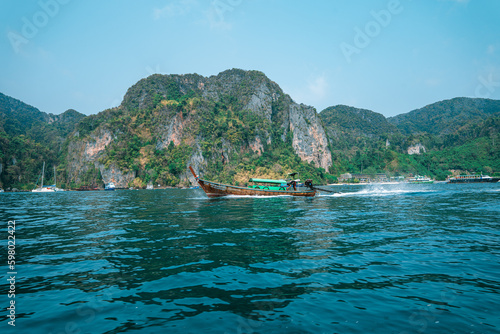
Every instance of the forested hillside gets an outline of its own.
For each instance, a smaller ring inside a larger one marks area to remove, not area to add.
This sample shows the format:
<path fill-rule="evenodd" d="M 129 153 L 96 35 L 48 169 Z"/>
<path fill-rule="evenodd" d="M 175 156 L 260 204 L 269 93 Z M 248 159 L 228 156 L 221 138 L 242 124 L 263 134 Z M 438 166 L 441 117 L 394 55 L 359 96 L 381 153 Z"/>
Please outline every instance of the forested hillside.
<path fill-rule="evenodd" d="M 369 143 L 382 139 L 385 140 L 396 135 L 401 134 L 397 127 L 389 123 L 386 118 L 382 115 L 369 110 L 356 108 L 343 105 L 336 105 L 338 106 L 329 107 L 325 109 L 319 114 L 328 133 L 333 150 L 337 151 L 354 152 L 364 147 Z"/>
<path fill-rule="evenodd" d="M 120 106 L 87 117 L 71 109 L 59 115 L 48 114 L 0 93 L 0 188 L 33 189 L 44 160 L 49 168 L 45 176 L 49 183 L 53 178 L 53 166 L 57 166 L 58 183 L 65 188 L 74 188 L 84 185 L 102 186 L 111 180 L 121 187 L 145 187 L 149 182 L 166 186 L 190 186 L 187 166 L 192 165 L 205 178 L 242 185 L 251 177 L 283 178 L 290 171 L 299 171 L 302 178 L 311 177 L 317 183 L 335 182 L 337 176 L 345 172 L 370 174 L 383 173 L 390 175 L 424 174 L 442 179 L 453 172 L 480 172 L 493 174 L 500 172 L 499 140 L 500 118 L 500 100 L 459 98 L 439 102 L 411 112 L 387 119 L 383 115 L 367 110 L 341 105 L 329 107 L 319 113 L 312 107 L 296 103 L 262 72 L 232 69 L 207 78 L 196 74 L 178 75 L 153 75 L 138 82 L 127 91 Z M 422 148 L 417 154 L 409 154 L 413 147 Z"/>
<path fill-rule="evenodd" d="M 64 144 L 68 136 L 74 129 L 76 124 L 86 116 L 74 110 L 68 110 L 59 115 L 47 114 L 18 100 L 0 93 L 0 187 L 13 187 L 24 188 L 33 186 L 41 172 L 44 160 L 49 167 L 46 175 L 49 180 L 53 180 L 53 166 L 56 166 L 61 173 L 61 165 L 64 158 Z"/>
<path fill-rule="evenodd" d="M 498 149 L 500 122 L 500 101 L 485 99 L 456 98 L 451 100 L 441 101 L 411 112 L 386 119 L 381 115 L 368 110 L 364 110 L 343 106 L 336 106 L 325 109 L 320 114 L 330 138 L 335 169 L 337 173 L 357 171 L 372 174 L 383 172 L 393 175 L 408 174 L 423 174 L 444 179 L 453 172 L 490 173 L 500 172 L 500 160 Z M 417 144 L 422 145 L 427 150 L 421 154 L 409 155 L 408 148 Z"/>
<path fill-rule="evenodd" d="M 396 125 L 401 132 L 407 135 L 425 132 L 432 135 L 447 135 L 455 132 L 464 126 L 474 123 L 480 122 L 492 116 L 500 116 L 500 101 L 496 100 L 476 98 L 465 98 L 461 97 L 437 102 L 407 113 L 388 118 L 389 123 Z"/>
<path fill-rule="evenodd" d="M 154 75 L 140 81 L 128 90 L 120 106 L 85 119 L 77 127 L 77 135 L 70 138 L 65 168 L 67 181 L 72 187 L 84 183 L 92 183 L 99 174 L 104 182 L 114 181 L 120 187 L 136 186 L 141 188 L 150 182 L 164 186 L 190 185 L 186 165 L 192 165 L 204 176 L 214 180 L 242 184 L 248 181 L 250 175 L 266 177 L 280 177 L 293 170 L 298 170 L 320 182 L 332 182 L 325 170 L 332 164 L 326 136 L 314 108 L 294 103 L 277 85 L 260 72 L 254 71 L 230 70 L 208 78 L 194 74 L 186 75 Z"/>

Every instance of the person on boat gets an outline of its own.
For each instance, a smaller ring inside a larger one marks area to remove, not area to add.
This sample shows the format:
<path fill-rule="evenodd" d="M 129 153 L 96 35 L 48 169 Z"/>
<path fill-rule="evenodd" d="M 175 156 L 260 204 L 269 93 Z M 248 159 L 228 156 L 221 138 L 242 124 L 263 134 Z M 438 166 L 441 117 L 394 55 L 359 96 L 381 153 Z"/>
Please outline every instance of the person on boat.
<path fill-rule="evenodd" d="M 301 181 L 299 179 L 295 179 L 295 176 L 299 173 L 295 172 L 293 172 L 288 174 L 291 179 L 287 184 L 288 184 L 287 191 L 291 189 L 292 186 L 294 191 L 298 190 L 297 189 L 296 187 L 297 185 L 297 181 Z"/>

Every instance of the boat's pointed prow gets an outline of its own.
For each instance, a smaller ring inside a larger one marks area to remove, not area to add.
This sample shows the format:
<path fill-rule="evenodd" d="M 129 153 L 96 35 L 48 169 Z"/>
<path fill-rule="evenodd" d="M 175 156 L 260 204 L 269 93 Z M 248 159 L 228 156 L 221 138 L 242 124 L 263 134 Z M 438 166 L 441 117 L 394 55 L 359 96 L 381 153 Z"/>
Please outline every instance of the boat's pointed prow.
<path fill-rule="evenodd" d="M 198 177 L 195 172 L 191 166 L 187 167 L 189 168 L 194 177 L 195 177 L 196 181 L 198 180 Z"/>

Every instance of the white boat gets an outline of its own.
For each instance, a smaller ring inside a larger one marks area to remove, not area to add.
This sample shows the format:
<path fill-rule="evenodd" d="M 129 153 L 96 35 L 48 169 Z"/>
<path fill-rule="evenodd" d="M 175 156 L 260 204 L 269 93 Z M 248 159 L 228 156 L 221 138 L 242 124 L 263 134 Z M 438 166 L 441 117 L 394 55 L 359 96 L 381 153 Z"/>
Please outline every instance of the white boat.
<path fill-rule="evenodd" d="M 54 186 L 53 186 L 55 191 L 57 192 L 61 191 L 65 191 L 64 189 L 58 188 L 57 189 L 56 183 L 57 185 L 56 180 L 56 168 L 54 165 Z"/>
<path fill-rule="evenodd" d="M 55 190 L 53 188 L 49 187 L 41 187 L 39 188 L 33 189 L 32 192 L 55 192 Z"/>
<path fill-rule="evenodd" d="M 146 189 L 149 190 L 153 190 L 154 188 L 152 183 L 151 183 L 147 185 Z"/>
<path fill-rule="evenodd" d="M 114 191 L 115 189 L 115 184 L 112 182 L 111 182 L 105 185 L 105 191 Z"/>
<path fill-rule="evenodd" d="M 417 175 L 416 176 L 407 180 L 407 183 L 420 184 L 431 184 L 435 181 L 429 178 L 430 177 Z"/>
<path fill-rule="evenodd" d="M 41 179 L 41 186 L 38 188 L 33 189 L 32 192 L 55 192 L 55 186 L 44 187 L 43 185 L 44 173 L 45 162 L 43 162 L 42 172 Z"/>

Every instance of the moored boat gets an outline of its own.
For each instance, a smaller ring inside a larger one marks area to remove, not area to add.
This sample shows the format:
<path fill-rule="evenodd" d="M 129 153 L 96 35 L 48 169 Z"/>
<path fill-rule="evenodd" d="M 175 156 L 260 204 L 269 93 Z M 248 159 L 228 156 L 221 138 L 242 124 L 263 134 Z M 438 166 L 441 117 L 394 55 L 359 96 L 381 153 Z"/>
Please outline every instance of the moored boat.
<path fill-rule="evenodd" d="M 454 177 L 448 178 L 447 182 L 450 183 L 490 183 L 499 182 L 500 178 L 498 177 L 490 177 L 489 175 L 485 175 L 479 174 L 481 175 L 472 174 L 474 175 L 459 175 Z"/>
<path fill-rule="evenodd" d="M 38 187 L 32 190 L 32 192 L 57 192 L 64 191 L 66 190 L 57 187 L 56 184 L 56 168 L 54 165 L 54 183 L 53 185 L 45 186 L 43 184 L 44 180 L 45 168 L 45 162 L 43 162 L 43 164 L 41 176 L 41 183 L 40 187 Z"/>
<path fill-rule="evenodd" d="M 191 166 L 188 166 L 195 179 L 202 189 L 204 190 L 208 197 L 219 197 L 232 195 L 241 196 L 290 196 L 311 197 L 315 196 L 317 192 L 312 185 L 312 180 L 306 180 L 304 189 L 298 189 L 295 184 L 299 180 L 284 181 L 286 180 L 253 179 L 249 182 L 258 183 L 247 187 L 229 185 L 200 179 L 196 174 Z"/>
<path fill-rule="evenodd" d="M 45 166 L 45 162 L 43 162 L 43 164 L 41 176 L 41 183 L 40 187 L 38 187 L 32 190 L 32 192 L 55 192 L 55 186 L 43 186 L 44 176 L 45 171 L 44 170 Z"/>
<path fill-rule="evenodd" d="M 430 177 L 417 175 L 416 176 L 408 179 L 407 181 L 408 183 L 419 184 L 431 184 L 435 181 L 429 178 Z"/>
<path fill-rule="evenodd" d="M 113 191 L 117 188 L 115 188 L 115 184 L 112 182 L 109 183 L 105 185 L 105 189 L 103 190 L 108 191 Z"/>
<path fill-rule="evenodd" d="M 55 192 L 65 191 L 65 189 L 59 188 L 57 187 L 56 174 L 56 168 L 54 165 L 54 185 L 52 186 Z"/>

